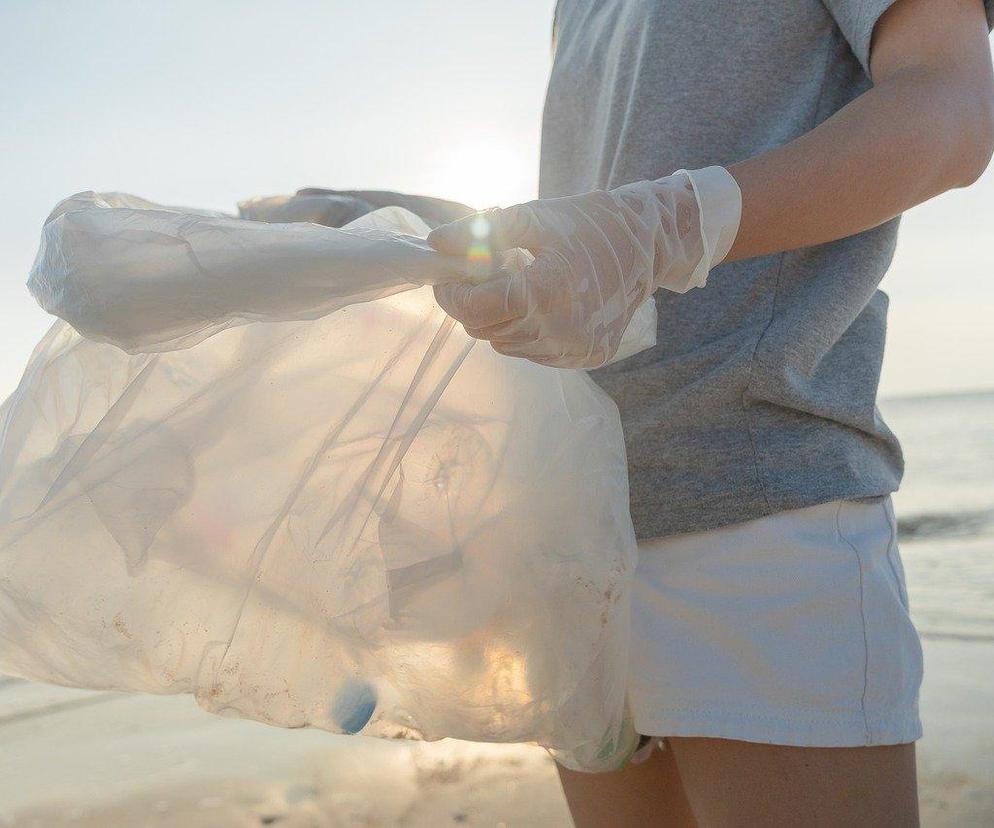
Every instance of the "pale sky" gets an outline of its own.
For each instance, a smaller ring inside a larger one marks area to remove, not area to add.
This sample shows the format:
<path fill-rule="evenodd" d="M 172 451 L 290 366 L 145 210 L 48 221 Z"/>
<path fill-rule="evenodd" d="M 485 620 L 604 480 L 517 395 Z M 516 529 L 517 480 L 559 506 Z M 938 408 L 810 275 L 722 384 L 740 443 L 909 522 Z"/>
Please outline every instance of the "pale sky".
<path fill-rule="evenodd" d="M 43 219 L 59 199 L 81 190 L 123 190 L 157 201 L 233 210 L 237 201 L 256 194 L 288 193 L 301 186 L 385 188 L 453 198 L 481 207 L 532 198 L 536 190 L 540 116 L 549 63 L 552 0 L 435 0 L 358 3 L 346 0 L 264 2 L 108 0 L 0 0 L 0 399 L 13 390 L 32 349 L 51 322 L 24 289 Z M 953 192 L 907 215 L 896 260 L 884 286 L 892 298 L 883 396 L 994 387 L 994 172 L 969 190 Z"/>

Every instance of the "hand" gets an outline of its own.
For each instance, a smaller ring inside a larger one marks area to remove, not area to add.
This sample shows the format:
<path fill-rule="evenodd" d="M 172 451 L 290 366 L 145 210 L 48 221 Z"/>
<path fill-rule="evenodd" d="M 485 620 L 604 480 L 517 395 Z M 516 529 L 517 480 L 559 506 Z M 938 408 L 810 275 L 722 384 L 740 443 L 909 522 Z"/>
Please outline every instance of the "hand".
<path fill-rule="evenodd" d="M 719 167 L 692 173 L 682 172 L 657 181 L 644 181 L 607 191 L 597 191 L 577 196 L 540 200 L 470 216 L 434 230 L 427 241 L 443 254 L 465 254 L 483 217 L 489 226 L 493 246 L 500 250 L 521 246 L 534 254 L 534 262 L 518 273 L 502 273 L 480 284 L 453 282 L 435 286 L 436 301 L 475 338 L 489 340 L 497 352 L 559 367 L 590 368 L 605 364 L 615 355 L 634 310 L 660 286 L 681 292 L 705 283 L 707 272 L 730 248 L 740 209 L 738 189 L 730 175 Z M 707 188 L 718 232 L 707 233 L 693 176 L 701 176 Z"/>

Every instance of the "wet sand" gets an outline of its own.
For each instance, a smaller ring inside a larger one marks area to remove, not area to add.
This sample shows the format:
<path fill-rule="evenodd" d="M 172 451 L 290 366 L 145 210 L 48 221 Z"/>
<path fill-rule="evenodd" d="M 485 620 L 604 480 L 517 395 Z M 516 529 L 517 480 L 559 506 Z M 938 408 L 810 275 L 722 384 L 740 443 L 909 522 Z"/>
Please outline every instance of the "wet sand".
<path fill-rule="evenodd" d="M 0 826 L 41 826 L 45 828 L 123 826 L 189 827 L 210 826 L 438 826 L 445 825 L 566 826 L 570 825 L 551 761 L 542 750 L 526 746 L 489 746 L 445 741 L 433 744 L 401 743 L 333 736 L 315 731 L 285 731 L 245 721 L 220 719 L 200 711 L 190 698 L 88 693 L 0 679 Z M 923 822 L 927 826 L 978 826 L 994 824 L 994 641 L 925 640 L 926 678 L 922 701 L 926 734 L 919 751 Z"/>

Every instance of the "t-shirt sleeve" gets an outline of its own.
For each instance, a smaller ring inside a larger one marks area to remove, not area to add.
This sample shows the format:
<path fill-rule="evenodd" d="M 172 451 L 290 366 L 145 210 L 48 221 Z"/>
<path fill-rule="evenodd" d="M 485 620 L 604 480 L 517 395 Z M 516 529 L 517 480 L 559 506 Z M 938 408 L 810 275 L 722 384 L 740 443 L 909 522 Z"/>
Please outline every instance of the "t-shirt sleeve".
<path fill-rule="evenodd" d="M 874 27 L 884 12 L 900 0 L 822 0 L 838 26 L 867 75 L 869 77 L 870 49 Z M 984 0 L 989 30 L 994 28 L 994 0 Z"/>

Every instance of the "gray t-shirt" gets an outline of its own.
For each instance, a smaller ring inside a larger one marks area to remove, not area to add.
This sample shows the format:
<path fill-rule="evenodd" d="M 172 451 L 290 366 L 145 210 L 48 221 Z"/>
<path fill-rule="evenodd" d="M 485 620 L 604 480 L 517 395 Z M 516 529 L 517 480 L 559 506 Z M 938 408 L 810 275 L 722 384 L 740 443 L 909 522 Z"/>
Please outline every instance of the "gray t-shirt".
<path fill-rule="evenodd" d="M 877 287 L 892 259 L 898 220 L 834 243 L 722 265 L 712 271 L 707 287 L 682 295 L 657 291 L 658 345 L 592 375 L 619 405 L 628 448 L 633 519 L 640 539 L 706 529 L 827 501 L 885 494 L 897 489 L 904 469 L 900 447 L 875 406 L 886 329 L 887 297 Z M 786 143 L 810 130 L 871 86 L 867 67 L 873 24 L 894 0 L 560 0 L 556 10 L 553 65 L 544 113 L 540 194 L 553 197 L 662 177 L 679 168 L 728 165 Z"/>

